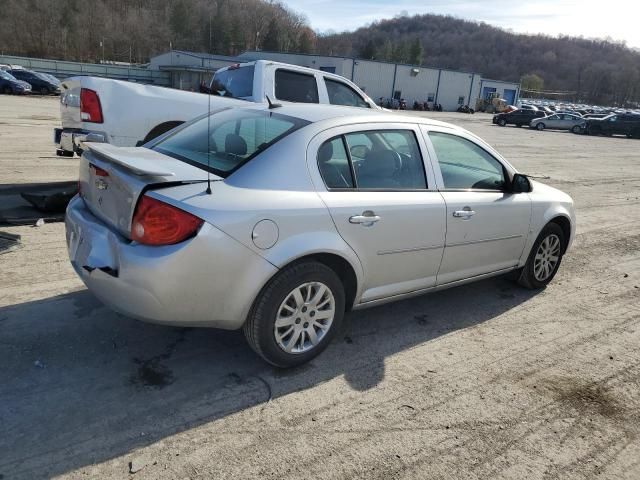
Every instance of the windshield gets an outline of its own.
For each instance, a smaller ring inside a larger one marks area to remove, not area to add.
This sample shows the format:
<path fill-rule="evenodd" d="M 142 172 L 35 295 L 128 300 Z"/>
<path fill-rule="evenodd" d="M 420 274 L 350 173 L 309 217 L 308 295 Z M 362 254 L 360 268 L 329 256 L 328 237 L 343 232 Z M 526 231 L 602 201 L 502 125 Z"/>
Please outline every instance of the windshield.
<path fill-rule="evenodd" d="M 194 121 L 153 146 L 153 149 L 177 159 L 210 171 L 218 176 L 226 177 L 234 171 L 270 146 L 310 122 L 265 110 L 241 109 L 235 108 L 217 112 Z"/>
<path fill-rule="evenodd" d="M 14 76 L 7 72 L 3 70 L 0 70 L 0 78 L 4 78 L 3 79 L 16 81 L 17 80 Z"/>
<path fill-rule="evenodd" d="M 231 67 L 225 70 L 216 72 L 212 80 L 211 87 L 211 92 L 218 95 L 239 98 L 253 96 L 254 65 L 241 67 Z"/>

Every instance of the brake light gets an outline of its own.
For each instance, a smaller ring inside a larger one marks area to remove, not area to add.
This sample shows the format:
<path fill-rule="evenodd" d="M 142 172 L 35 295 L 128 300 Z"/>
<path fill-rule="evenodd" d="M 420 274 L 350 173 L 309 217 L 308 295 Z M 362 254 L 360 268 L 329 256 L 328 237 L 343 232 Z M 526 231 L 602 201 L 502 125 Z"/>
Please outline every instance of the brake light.
<path fill-rule="evenodd" d="M 81 117 L 82 121 L 97 123 L 103 123 L 103 119 L 100 101 L 98 94 L 93 90 L 82 88 L 80 94 L 80 103 Z"/>
<path fill-rule="evenodd" d="M 133 240 L 146 245 L 169 245 L 181 242 L 195 235 L 203 223 L 202 219 L 171 205 L 147 196 L 143 196 L 138 203 L 133 217 L 131 235 Z"/>
<path fill-rule="evenodd" d="M 109 173 L 105 170 L 93 164 L 90 164 L 90 168 L 94 170 L 94 175 L 100 177 L 108 177 L 109 175 Z"/>

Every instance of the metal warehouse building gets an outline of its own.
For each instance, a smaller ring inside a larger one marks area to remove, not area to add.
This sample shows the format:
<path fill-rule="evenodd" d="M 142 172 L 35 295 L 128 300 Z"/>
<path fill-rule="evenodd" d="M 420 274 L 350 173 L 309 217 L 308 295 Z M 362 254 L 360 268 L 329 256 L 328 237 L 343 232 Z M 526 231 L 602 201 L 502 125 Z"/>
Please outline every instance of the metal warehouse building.
<path fill-rule="evenodd" d="M 351 80 L 363 90 L 376 102 L 381 98 L 405 99 L 410 109 L 414 101 L 442 104 L 444 110 L 455 110 L 461 105 L 475 106 L 476 98 L 484 98 L 496 92 L 510 104 L 517 104 L 520 90 L 520 84 L 482 78 L 481 73 L 456 71 L 445 69 L 333 56 L 257 51 L 247 51 L 235 57 L 229 57 L 173 50 L 152 59 L 148 68 L 170 72 L 172 77 L 172 85 L 176 88 L 197 90 L 201 82 L 208 80 L 212 72 L 220 68 L 236 63 L 264 59 L 304 66 L 338 74 Z"/>

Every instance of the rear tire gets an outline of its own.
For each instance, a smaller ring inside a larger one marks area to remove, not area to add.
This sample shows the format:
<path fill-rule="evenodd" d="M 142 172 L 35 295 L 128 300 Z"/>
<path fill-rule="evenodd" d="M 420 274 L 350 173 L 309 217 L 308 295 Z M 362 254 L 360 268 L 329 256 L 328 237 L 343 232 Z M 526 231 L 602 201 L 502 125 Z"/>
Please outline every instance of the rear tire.
<path fill-rule="evenodd" d="M 309 261 L 288 266 L 277 274 L 258 295 L 243 329 L 245 337 L 253 350 L 265 360 L 273 365 L 283 368 L 292 367 L 306 363 L 321 353 L 328 345 L 340 327 L 345 313 L 345 292 L 343 284 L 334 271 L 325 265 L 314 261 Z"/>
<path fill-rule="evenodd" d="M 539 131 L 541 131 L 545 129 L 545 124 L 541 122 L 541 123 L 536 124 L 536 129 Z"/>
<path fill-rule="evenodd" d="M 582 131 L 581 127 L 577 125 L 576 125 L 572 127 L 571 131 L 575 134 L 580 134 Z"/>
<path fill-rule="evenodd" d="M 564 233 L 561 227 L 555 223 L 549 223 L 543 229 L 533 245 L 526 263 L 524 267 L 520 270 L 520 274 L 517 281 L 522 286 L 529 289 L 538 289 L 543 288 L 553 279 L 559 268 L 566 246 L 566 241 Z"/>
<path fill-rule="evenodd" d="M 498 125 L 502 127 L 505 127 L 507 123 L 505 119 L 499 119 L 497 122 Z"/>

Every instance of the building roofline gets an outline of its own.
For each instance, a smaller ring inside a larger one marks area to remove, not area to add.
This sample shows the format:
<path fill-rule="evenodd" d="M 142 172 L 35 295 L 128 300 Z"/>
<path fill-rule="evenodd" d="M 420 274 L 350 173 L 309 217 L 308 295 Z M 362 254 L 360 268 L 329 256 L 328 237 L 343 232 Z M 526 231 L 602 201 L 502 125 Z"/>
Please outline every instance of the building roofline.
<path fill-rule="evenodd" d="M 366 59 L 358 57 L 343 56 L 319 54 L 274 51 L 264 50 L 246 50 L 239 55 L 255 53 L 282 54 L 297 55 L 313 57 L 321 57 L 334 58 L 355 61 L 362 61 L 386 64 L 411 67 L 445 71 L 460 73 L 471 74 L 482 76 L 480 72 L 461 70 L 424 65 L 420 65 L 372 59 Z"/>

